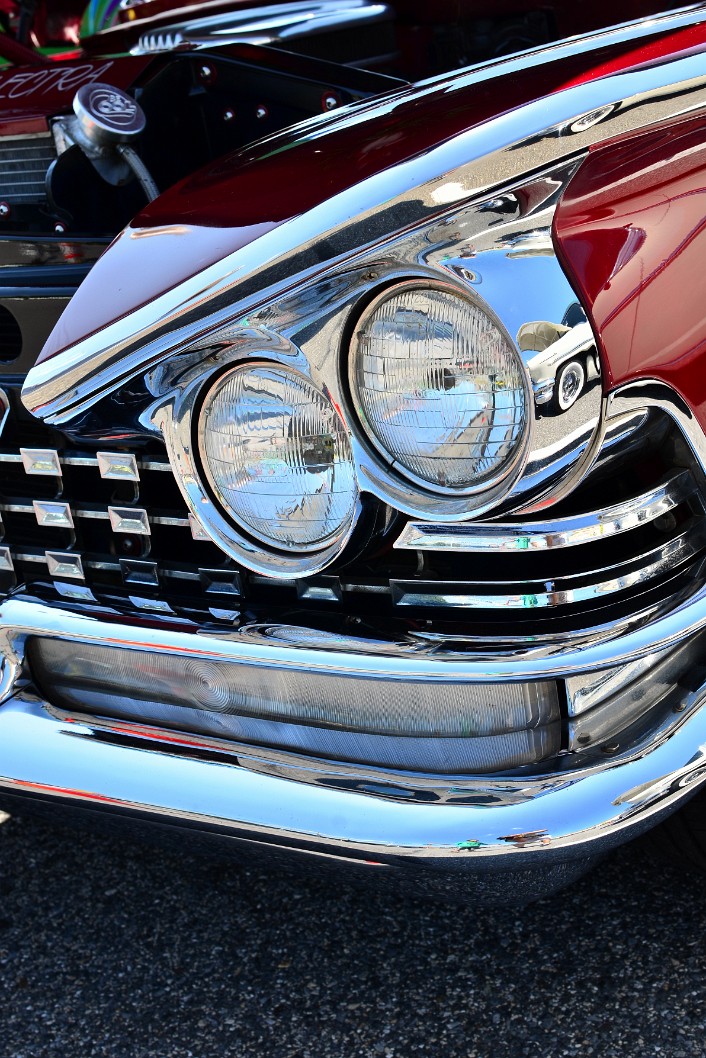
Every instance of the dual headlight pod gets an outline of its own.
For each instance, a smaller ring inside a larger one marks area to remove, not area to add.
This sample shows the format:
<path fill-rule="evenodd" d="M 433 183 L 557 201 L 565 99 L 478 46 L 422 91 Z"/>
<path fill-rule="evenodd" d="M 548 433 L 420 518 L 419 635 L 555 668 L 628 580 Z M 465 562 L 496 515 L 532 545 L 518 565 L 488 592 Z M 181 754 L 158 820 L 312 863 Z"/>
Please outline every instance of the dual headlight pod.
<path fill-rule="evenodd" d="M 364 448 L 398 477 L 403 488 L 444 496 L 463 496 L 498 484 L 516 466 L 525 448 L 529 411 L 528 387 L 520 358 L 501 326 L 480 304 L 445 287 L 409 281 L 387 288 L 368 305 L 353 333 L 348 364 L 348 386 L 353 407 L 348 418 Z M 198 426 L 200 461 L 217 503 L 252 538 L 271 547 L 305 553 L 327 547 L 351 528 L 357 499 L 356 465 L 349 429 L 331 395 L 291 367 L 263 359 L 239 362 L 214 381 L 203 397 Z"/>

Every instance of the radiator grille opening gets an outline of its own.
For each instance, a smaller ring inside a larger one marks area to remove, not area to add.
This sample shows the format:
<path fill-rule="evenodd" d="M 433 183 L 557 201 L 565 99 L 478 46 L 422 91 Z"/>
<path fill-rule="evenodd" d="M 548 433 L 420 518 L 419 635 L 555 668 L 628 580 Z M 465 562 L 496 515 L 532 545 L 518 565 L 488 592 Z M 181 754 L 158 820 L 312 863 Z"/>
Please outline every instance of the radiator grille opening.
<path fill-rule="evenodd" d="M 681 442 L 666 418 L 657 416 L 642 430 L 648 445 L 615 453 L 565 502 L 546 513 L 543 520 L 589 514 L 598 517 L 607 504 L 632 510 L 636 498 L 645 505 L 661 487 L 672 489 L 670 508 L 612 535 L 561 548 L 484 551 L 480 554 L 395 548 L 405 521 L 371 543 L 366 554 L 351 556 L 324 574 L 298 581 L 277 581 L 247 572 L 206 539 L 191 520 L 162 446 L 156 442 L 131 450 L 105 445 L 79 448 L 26 413 L 19 402 L 19 391 L 7 386 L 11 409 L 0 440 L 0 514 L 3 525 L 0 566 L 4 590 L 27 582 L 35 591 L 149 613 L 166 614 L 199 624 L 267 621 L 395 641 L 424 634 L 456 637 L 463 645 L 579 635 L 606 624 L 650 618 L 694 590 L 706 577 L 706 520 L 697 468 L 689 466 Z M 116 454 L 124 473 L 110 471 Z"/>
<path fill-rule="evenodd" d="M 47 171 L 56 157 L 56 150 L 52 136 L 48 134 L 14 138 L 3 138 L 0 142 L 0 200 L 10 204 L 41 204 L 47 201 L 46 185 L 45 183 Z"/>

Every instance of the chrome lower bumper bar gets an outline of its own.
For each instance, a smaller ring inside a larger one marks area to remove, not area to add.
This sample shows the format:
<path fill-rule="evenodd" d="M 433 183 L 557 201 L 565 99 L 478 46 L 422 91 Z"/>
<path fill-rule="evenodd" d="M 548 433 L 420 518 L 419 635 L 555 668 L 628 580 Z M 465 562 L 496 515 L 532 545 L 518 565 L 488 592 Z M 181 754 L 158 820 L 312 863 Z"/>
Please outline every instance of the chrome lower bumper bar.
<path fill-rule="evenodd" d="M 648 827 L 706 779 L 706 686 L 680 691 L 677 706 L 630 750 L 577 769 L 562 757 L 548 774 L 528 776 L 438 776 L 377 770 L 353 764 L 344 765 L 153 727 L 62 712 L 22 685 L 23 643 L 31 635 L 104 642 L 136 649 L 178 651 L 272 666 L 333 665 L 351 671 L 413 673 L 439 679 L 451 667 L 471 678 L 497 679 L 497 667 L 519 679 L 587 670 L 642 656 L 658 647 L 678 642 L 703 626 L 706 615 L 703 593 L 641 633 L 631 632 L 609 645 L 604 643 L 543 657 L 539 652 L 520 661 L 432 655 L 389 656 L 385 651 L 352 654 L 309 645 L 299 648 L 207 632 L 196 634 L 165 623 L 155 626 L 49 606 L 29 599 L 9 599 L 2 608 L 3 676 L 0 715 L 0 794 L 48 800 L 82 808 L 111 809 L 122 814 L 169 825 L 177 823 L 243 840 L 358 862 L 484 872 L 530 864 L 539 866 L 590 857 Z"/>

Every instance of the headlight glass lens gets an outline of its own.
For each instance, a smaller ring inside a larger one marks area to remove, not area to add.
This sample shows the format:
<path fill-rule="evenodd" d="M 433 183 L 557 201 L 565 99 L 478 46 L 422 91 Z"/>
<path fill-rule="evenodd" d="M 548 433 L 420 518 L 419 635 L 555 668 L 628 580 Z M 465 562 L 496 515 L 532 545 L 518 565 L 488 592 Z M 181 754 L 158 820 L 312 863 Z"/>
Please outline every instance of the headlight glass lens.
<path fill-rule="evenodd" d="M 357 488 L 351 449 L 345 426 L 329 398 L 302 375 L 278 364 L 251 363 L 241 364 L 221 377 L 206 395 L 202 408 L 199 431 L 201 457 L 209 481 L 223 507 L 253 536 L 277 547 L 295 547 L 305 550 L 321 547 L 342 533 L 352 521 Z"/>
<path fill-rule="evenodd" d="M 513 462 L 526 433 L 528 411 L 527 390 L 518 354 L 488 313 L 474 303 L 445 290 L 411 285 L 395 288 L 372 305 L 357 330 L 351 369 L 351 383 L 361 419 L 371 441 L 407 474 L 433 488 L 462 490 L 485 484 L 501 476 Z"/>

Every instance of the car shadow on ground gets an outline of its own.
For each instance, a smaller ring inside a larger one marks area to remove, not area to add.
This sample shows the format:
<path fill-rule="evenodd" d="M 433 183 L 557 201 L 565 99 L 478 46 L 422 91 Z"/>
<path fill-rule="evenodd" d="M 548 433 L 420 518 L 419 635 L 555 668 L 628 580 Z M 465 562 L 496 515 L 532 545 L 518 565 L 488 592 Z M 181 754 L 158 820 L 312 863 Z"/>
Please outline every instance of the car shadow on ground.
<path fill-rule="evenodd" d="M 702 1054 L 705 902 L 704 882 L 697 875 L 662 864 L 639 844 L 616 852 L 569 890 L 522 909 L 480 910 L 447 906 L 345 885 L 339 876 L 291 876 L 170 852 L 97 834 L 53 827 L 28 817 L 11 819 L 0 826 L 0 1039 L 3 1058 L 46 1056 L 203 1058 L 252 1055 L 282 1058 L 370 1058 L 413 1055 L 512 1058 L 596 1054 L 604 1058 L 664 1054 L 674 1058 Z"/>

